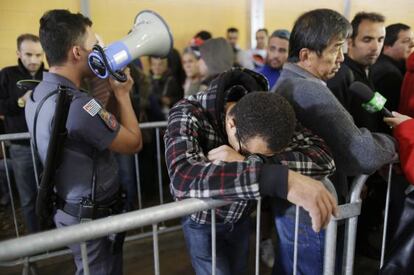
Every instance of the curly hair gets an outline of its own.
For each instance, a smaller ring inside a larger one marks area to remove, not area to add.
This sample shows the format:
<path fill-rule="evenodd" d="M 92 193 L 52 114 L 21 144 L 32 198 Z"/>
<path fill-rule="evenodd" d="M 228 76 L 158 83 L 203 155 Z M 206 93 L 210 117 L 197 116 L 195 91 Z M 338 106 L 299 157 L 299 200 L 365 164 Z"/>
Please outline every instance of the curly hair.
<path fill-rule="evenodd" d="M 296 118 L 293 108 L 288 101 L 278 94 L 266 92 L 252 92 L 242 97 L 229 112 L 229 116 L 232 116 L 235 122 L 240 141 L 244 143 L 248 142 L 250 138 L 258 137 L 262 138 L 267 144 L 269 149 L 273 152 L 278 152 L 282 150 L 288 145 L 292 138 L 296 124 Z"/>

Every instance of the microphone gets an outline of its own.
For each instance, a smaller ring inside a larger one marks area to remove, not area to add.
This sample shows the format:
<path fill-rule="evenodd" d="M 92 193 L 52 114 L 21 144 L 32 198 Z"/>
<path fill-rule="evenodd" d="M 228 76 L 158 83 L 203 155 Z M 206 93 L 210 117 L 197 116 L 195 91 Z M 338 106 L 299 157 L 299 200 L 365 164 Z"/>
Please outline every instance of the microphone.
<path fill-rule="evenodd" d="M 386 117 L 394 117 L 390 111 L 386 108 L 384 106 L 387 100 L 384 96 L 377 92 L 373 92 L 370 87 L 363 83 L 358 81 L 355 81 L 350 85 L 349 90 L 356 96 L 364 102 L 362 105 L 363 109 L 364 109 L 370 113 L 374 113 L 379 112 Z"/>

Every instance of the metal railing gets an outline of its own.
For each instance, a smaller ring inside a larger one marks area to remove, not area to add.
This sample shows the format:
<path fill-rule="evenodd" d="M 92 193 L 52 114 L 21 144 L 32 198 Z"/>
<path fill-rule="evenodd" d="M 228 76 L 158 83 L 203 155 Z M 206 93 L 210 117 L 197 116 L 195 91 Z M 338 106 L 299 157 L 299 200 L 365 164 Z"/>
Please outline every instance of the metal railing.
<path fill-rule="evenodd" d="M 26 133 L 4 134 L 0 136 L 0 142 L 3 153 L 3 159 L 7 182 L 7 187 L 9 194 L 14 227 L 15 235 L 17 238 L 21 237 L 21 232 L 19 231 L 19 227 L 16 210 L 17 209 L 15 204 L 11 178 L 9 166 L 10 159 L 6 158 L 6 142 L 18 140 L 30 140 L 30 133 Z M 167 126 L 167 121 L 161 121 L 159 122 L 149 122 L 140 124 L 140 129 L 154 129 L 156 138 L 157 173 L 159 194 L 159 201 L 161 205 L 165 202 L 163 188 L 163 180 L 161 156 L 161 138 L 160 131 Z M 33 262 L 71 253 L 69 249 L 65 249 L 60 251 L 48 252 L 28 258 L 23 258 L 9 262 L 0 262 L 0 266 L 7 267 L 14 266 L 22 264 L 24 268 L 22 273 L 27 273 L 30 268 L 30 263 Z M 143 209 L 142 186 L 140 178 L 139 159 L 139 154 L 134 154 L 134 162 L 135 169 L 138 206 L 138 209 Z M 141 233 L 126 237 L 126 241 L 131 241 L 152 236 L 152 232 L 145 232 L 143 227 L 141 229 Z M 38 176 L 38 169 L 36 164 L 34 148 L 31 142 L 31 146 L 32 160 L 34 168 L 34 176 L 36 180 L 37 187 L 39 187 Z M 164 223 L 158 230 L 158 233 L 167 233 L 173 231 L 180 230 L 181 226 L 176 226 L 166 227 Z"/>
<path fill-rule="evenodd" d="M 356 177 L 353 181 L 349 195 L 349 202 L 339 206 L 339 213 L 338 217 L 333 217 L 327 228 L 326 233 L 324 259 L 324 275 L 335 274 L 336 246 L 336 242 L 338 221 L 345 220 L 345 227 L 344 246 L 342 266 L 342 274 L 347 275 L 352 275 L 354 272 L 355 252 L 357 231 L 358 217 L 360 215 L 362 203 L 361 194 L 363 188 L 369 176 L 367 175 L 361 175 Z M 388 165 L 387 186 L 387 190 L 385 200 L 385 206 L 383 227 L 381 247 L 381 255 L 379 268 L 382 267 L 384 260 L 386 241 L 390 198 L 390 194 L 392 181 L 392 168 L 395 163 L 391 163 Z"/>
<path fill-rule="evenodd" d="M 139 156 L 135 155 L 135 162 L 138 202 L 139 210 L 97 220 L 68 227 L 21 237 L 18 230 L 15 208 L 6 157 L 4 159 L 9 191 L 11 198 L 13 217 L 17 239 L 6 241 L 0 243 L 0 266 L 8 266 L 23 264 L 26 268 L 31 267 L 28 263 L 70 253 L 68 249 L 50 253 L 46 251 L 66 246 L 69 244 L 82 242 L 111 234 L 130 230 L 142 227 L 142 233 L 127 237 L 126 241 L 129 241 L 152 236 L 154 245 L 154 266 L 155 274 L 159 275 L 158 234 L 179 230 L 182 226 L 165 227 L 164 221 L 176 218 L 203 210 L 212 209 L 212 255 L 213 275 L 215 271 L 215 231 L 214 208 L 231 203 L 222 201 L 190 199 L 172 203 L 164 204 L 161 156 L 160 129 L 167 126 L 167 122 L 154 122 L 140 124 L 141 129 L 155 129 L 157 158 L 157 169 L 160 206 L 143 209 L 139 171 Z M 339 206 L 339 216 L 331 219 L 326 231 L 324 259 L 324 275 L 335 274 L 336 246 L 336 240 L 338 221 L 346 220 L 345 244 L 343 266 L 343 274 L 352 274 L 354 261 L 356 233 L 358 216 L 361 210 L 361 201 L 360 196 L 362 188 L 368 176 L 362 175 L 355 178 L 351 189 L 349 202 Z M 261 198 L 257 204 L 256 227 L 255 274 L 259 274 L 260 225 L 261 207 Z M 293 260 L 293 275 L 297 274 L 297 268 L 298 250 L 297 245 L 299 218 L 299 207 L 296 207 L 295 232 L 295 242 Z M 392 164 L 389 169 L 386 210 L 385 212 L 383 242 L 381 261 L 382 266 L 385 248 L 386 224 L 388 216 L 389 195 L 390 191 Z M 5 141 L 21 139 L 30 139 L 29 133 L 0 135 L 1 145 L 5 153 Z M 332 183 L 328 182 L 324 185 L 336 198 L 336 193 Z M 152 225 L 152 232 L 143 232 L 143 226 Z M 35 164 L 33 150 L 32 146 L 32 159 Z M 43 252 L 47 252 L 40 255 L 30 256 Z M 84 259 L 86 273 L 88 268 Z M 34 172 L 37 180 L 37 168 Z M 160 222 L 163 226 L 159 227 Z"/>

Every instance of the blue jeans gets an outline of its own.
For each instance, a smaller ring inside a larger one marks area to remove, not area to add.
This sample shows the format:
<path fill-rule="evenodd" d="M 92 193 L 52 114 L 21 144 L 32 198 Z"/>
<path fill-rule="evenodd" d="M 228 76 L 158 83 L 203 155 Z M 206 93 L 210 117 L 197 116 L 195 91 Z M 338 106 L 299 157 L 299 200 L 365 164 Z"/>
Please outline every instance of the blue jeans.
<path fill-rule="evenodd" d="M 234 224 L 216 224 L 216 275 L 241 275 L 247 273 L 249 245 L 250 226 L 249 218 L 247 217 Z M 211 224 L 199 224 L 195 222 L 187 215 L 182 220 L 184 235 L 189 253 L 191 257 L 192 265 L 197 275 L 208 275 L 212 274 L 211 228 Z"/>
<path fill-rule="evenodd" d="M 31 150 L 30 146 L 16 144 L 12 144 L 9 149 L 16 184 L 20 199 L 20 203 L 21 205 L 24 218 L 28 231 L 32 233 L 39 231 L 39 227 L 35 211 L 35 207 L 37 192 L 37 188 L 35 176 Z"/>
<path fill-rule="evenodd" d="M 318 233 L 314 232 L 311 225 L 305 222 L 303 223 L 299 223 L 298 244 L 298 255 L 297 268 L 298 274 L 309 275 L 318 275 L 323 274 L 324 244 L 325 236 L 325 230 L 323 230 Z M 276 228 L 276 232 L 278 236 L 277 251 L 275 262 L 272 273 L 274 275 L 288 275 L 293 274 L 294 235 L 295 233 L 295 217 L 290 215 L 284 215 L 285 212 L 276 210 L 275 222 Z"/>
<path fill-rule="evenodd" d="M 118 169 L 119 178 L 122 188 L 126 195 L 128 210 L 134 209 L 138 202 L 137 193 L 137 185 L 135 176 L 134 155 L 119 154 L 115 154 L 116 162 L 117 160 L 119 171 Z"/>

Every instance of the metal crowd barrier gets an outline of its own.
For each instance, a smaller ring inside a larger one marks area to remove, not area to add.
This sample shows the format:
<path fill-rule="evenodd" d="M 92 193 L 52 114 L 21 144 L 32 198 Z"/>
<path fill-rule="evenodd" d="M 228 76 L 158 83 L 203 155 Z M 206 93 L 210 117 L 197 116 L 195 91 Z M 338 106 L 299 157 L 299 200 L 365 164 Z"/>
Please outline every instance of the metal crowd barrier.
<path fill-rule="evenodd" d="M 191 199 L 165 204 L 163 194 L 163 186 L 161 156 L 160 129 L 167 126 L 166 122 L 140 123 L 141 129 L 155 129 L 156 133 L 157 169 L 160 206 L 142 209 L 141 183 L 139 176 L 139 156 L 135 154 L 135 162 L 138 202 L 138 210 L 68 227 L 62 228 L 21 237 L 18 229 L 15 208 L 6 157 L 4 159 L 9 191 L 16 234 L 16 239 L 0 242 L 0 266 L 11 266 L 23 264 L 26 269 L 30 269 L 30 262 L 41 260 L 70 253 L 68 249 L 50 253 L 46 251 L 66 246 L 72 243 L 82 243 L 84 268 L 85 274 L 88 274 L 87 257 L 84 242 L 88 240 L 141 227 L 143 233 L 127 237 L 126 241 L 149 237 L 153 237 L 154 255 L 154 266 L 155 274 L 160 274 L 158 244 L 158 234 L 179 230 L 182 226 L 165 227 L 164 221 L 180 217 L 203 210 L 212 209 L 212 270 L 214 275 L 216 263 L 215 222 L 214 208 L 231 203 L 222 201 Z M 355 178 L 351 189 L 349 203 L 339 206 L 339 216 L 331 219 L 326 231 L 324 259 L 324 275 L 335 274 L 336 243 L 337 227 L 338 221 L 347 219 L 346 224 L 344 257 L 343 266 L 343 274 L 353 274 L 357 221 L 361 208 L 360 192 L 368 176 L 362 175 Z M 255 275 L 260 274 L 259 266 L 260 232 L 261 200 L 259 198 L 257 207 L 256 226 Z M 298 252 L 297 243 L 299 223 L 299 207 L 296 208 L 294 253 L 293 258 L 293 275 L 297 274 L 297 262 Z M 28 133 L 0 135 L 1 145 L 5 153 L 5 141 L 31 138 Z M 392 163 L 389 168 L 387 201 L 384 224 L 384 230 L 381 265 L 383 261 L 387 218 L 392 167 Z M 330 181 L 325 181 L 325 187 L 336 197 L 335 189 Z M 143 232 L 143 226 L 152 225 L 152 232 Z M 35 164 L 34 152 L 32 146 L 32 159 Z M 30 255 L 44 252 L 44 254 L 34 256 Z M 37 180 L 37 168 L 34 172 Z M 160 222 L 163 226 L 159 227 Z"/>
<path fill-rule="evenodd" d="M 88 274 L 86 246 L 83 241 L 93 239 L 111 234 L 141 227 L 142 233 L 127 237 L 126 242 L 153 236 L 154 254 L 154 266 L 155 274 L 159 274 L 158 234 L 179 230 L 181 226 L 166 227 L 164 221 L 203 210 L 212 209 L 212 216 L 215 217 L 213 208 L 230 203 L 219 201 L 206 201 L 201 204 L 203 208 L 199 208 L 201 201 L 187 200 L 180 202 L 164 204 L 161 152 L 161 142 L 160 129 L 167 127 L 167 122 L 160 122 L 140 123 L 140 129 L 155 129 L 158 185 L 160 206 L 143 209 L 141 186 L 139 174 L 139 154 L 134 155 L 136 175 L 138 206 L 139 211 L 135 211 L 83 224 L 76 225 L 74 229 L 66 229 L 71 227 L 33 234 L 24 237 L 20 236 L 11 186 L 11 177 L 8 172 L 8 163 L 6 158 L 4 159 L 11 206 L 16 235 L 16 239 L 0 243 L 0 266 L 7 267 L 23 264 L 23 275 L 32 272 L 30 263 L 55 257 L 70 254 L 70 249 L 49 252 L 50 250 L 63 247 L 68 244 L 81 242 L 82 260 L 84 267 L 84 273 Z M 256 233 L 255 274 L 259 274 L 260 219 L 261 213 L 261 199 L 258 198 L 256 224 L 257 228 Z M 0 135 L 0 141 L 4 153 L 5 151 L 5 141 L 30 139 L 30 133 L 11 134 Z M 215 219 L 212 223 L 213 270 L 215 275 Z M 164 214 L 159 214 L 161 227 L 153 223 L 154 220 L 147 221 L 147 217 L 152 218 L 156 217 L 158 212 Z M 143 226 L 152 225 L 152 232 L 143 232 Z M 34 175 L 36 179 L 37 186 L 39 186 L 37 168 L 34 164 Z M 34 150 L 32 145 L 32 160 L 35 164 Z M 165 208 L 173 210 L 165 212 Z M 120 223 L 118 228 L 116 223 Z"/>
<path fill-rule="evenodd" d="M 26 133 L 6 134 L 0 135 L 0 142 L 2 149 L 8 190 L 10 199 L 15 235 L 18 239 L 21 235 L 19 229 L 16 211 L 17 208 L 13 199 L 14 198 L 9 166 L 10 159 L 6 158 L 6 142 L 17 140 L 30 140 L 30 133 Z M 161 158 L 161 138 L 160 131 L 167 126 L 167 121 L 162 121 L 158 122 L 140 123 L 140 129 L 154 129 L 156 141 L 156 145 L 157 169 L 156 168 L 159 193 L 159 203 L 163 205 L 165 201 L 163 189 L 163 176 L 162 172 L 163 168 Z M 23 273 L 30 269 L 30 263 L 33 262 L 67 254 L 71 254 L 69 249 L 65 249 L 60 251 L 49 252 L 29 258 L 21 259 L 10 262 L 0 262 L 0 266 L 7 267 L 23 264 Z M 143 208 L 143 204 L 139 165 L 139 154 L 134 154 L 134 161 L 136 180 L 138 206 L 138 210 Z M 141 233 L 129 236 L 127 236 L 126 241 L 130 241 L 145 238 L 153 234 L 150 232 L 144 232 L 144 228 L 141 228 Z M 31 144 L 32 161 L 34 165 L 34 178 L 35 176 L 37 186 L 39 187 L 38 166 L 37 168 L 33 144 Z M 180 230 L 181 226 L 172 226 L 168 228 L 163 224 L 158 230 L 159 233 L 167 233 L 173 231 Z"/>
<path fill-rule="evenodd" d="M 333 217 L 330 222 L 326 231 L 324 261 L 324 275 L 335 274 L 336 248 L 336 242 L 338 221 L 345 220 L 345 229 L 344 244 L 342 267 L 342 274 L 347 275 L 352 275 L 354 272 L 355 252 L 357 231 L 358 216 L 360 215 L 362 203 L 361 194 L 364 185 L 369 176 L 367 175 L 361 175 L 356 177 L 353 181 L 349 195 L 349 202 L 339 206 L 339 213 L 338 217 Z M 385 206 L 383 228 L 381 248 L 381 255 L 379 268 L 382 267 L 384 260 L 387 231 L 390 196 L 392 177 L 392 170 L 394 163 L 390 163 L 388 166 L 387 185 L 387 190 L 385 200 Z"/>
<path fill-rule="evenodd" d="M 33 234 L 10 240 L 0 242 L 0 261 L 6 261 L 15 259 L 21 257 L 25 257 L 46 251 L 63 247 L 72 243 L 79 243 L 116 233 L 134 229 L 148 225 L 152 225 L 154 229 L 153 234 L 157 235 L 156 225 L 163 221 L 176 218 L 200 211 L 219 207 L 231 203 L 227 201 L 191 199 L 187 199 L 178 202 L 174 202 L 161 205 L 140 210 L 133 211 L 75 225 Z M 155 265 L 155 270 L 159 270 L 159 263 L 157 255 L 159 253 L 154 253 Z M 154 238 L 154 247 L 156 247 L 157 238 Z"/>

